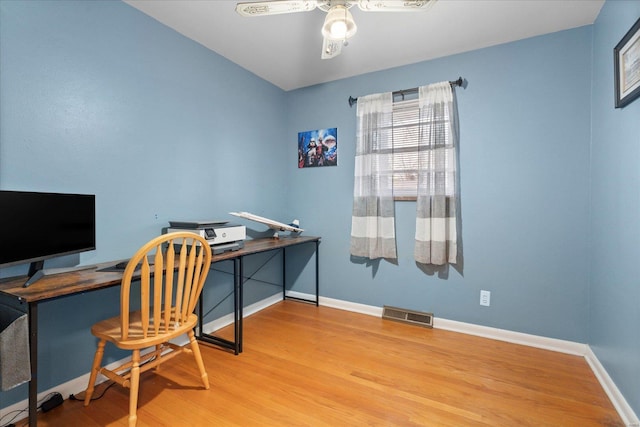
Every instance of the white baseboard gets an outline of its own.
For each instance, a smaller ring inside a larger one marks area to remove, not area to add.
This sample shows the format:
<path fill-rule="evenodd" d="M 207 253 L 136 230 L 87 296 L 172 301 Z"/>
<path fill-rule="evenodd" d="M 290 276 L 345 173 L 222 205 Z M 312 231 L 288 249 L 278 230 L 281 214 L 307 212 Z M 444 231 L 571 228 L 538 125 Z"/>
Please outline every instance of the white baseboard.
<path fill-rule="evenodd" d="M 444 319 L 434 317 L 434 328 L 452 331 L 517 344 L 579 356 L 584 356 L 588 347 L 587 345 L 570 341 L 556 339 L 484 326 Z"/>
<path fill-rule="evenodd" d="M 588 345 L 569 341 L 550 338 L 478 325 L 450 320 L 434 317 L 434 328 L 458 332 L 538 348 L 584 357 L 623 421 L 626 427 L 640 427 L 640 421 L 637 416 Z M 383 309 L 379 307 L 363 305 L 329 298 L 320 297 L 320 305 L 380 317 Z"/>
<path fill-rule="evenodd" d="M 588 346 L 584 344 L 511 331 L 445 319 L 434 317 L 434 328 L 457 332 L 529 346 L 575 355 L 583 356 L 587 353 Z M 329 298 L 320 297 L 320 305 L 381 317 L 383 308 L 379 307 L 363 305 Z"/>
<path fill-rule="evenodd" d="M 378 307 L 345 301 L 324 297 L 320 297 L 319 300 L 320 305 L 344 310 L 378 317 L 382 316 L 383 308 Z M 299 296 L 303 298 L 310 296 L 304 295 Z"/>
<path fill-rule="evenodd" d="M 282 293 L 278 291 L 278 293 L 243 308 L 243 317 L 247 317 L 264 309 L 278 302 L 282 301 Z M 217 330 L 234 323 L 234 315 L 231 313 L 203 325 L 203 330 L 206 334 Z"/>
<path fill-rule="evenodd" d="M 627 427 L 640 427 L 640 421 L 637 416 L 597 358 L 589 346 L 585 344 L 522 333 L 434 317 L 434 328 L 457 332 L 559 352 L 574 355 L 583 356 L 586 360 L 620 416 Z M 383 308 L 324 297 L 319 297 L 319 305 L 378 317 L 382 316 Z M 38 394 L 38 401 L 55 391 L 61 393 L 64 399 L 68 398 L 70 394 L 78 393 L 85 390 L 89 377 L 88 373 Z M 278 293 L 244 308 L 243 313 L 244 317 L 249 316 L 282 300 L 282 294 Z M 233 323 L 233 313 L 206 323 L 203 327 L 205 332 L 212 332 Z M 24 411 L 23 415 L 15 418 L 19 420 L 27 416 L 28 399 L 25 399 L 6 408 L 0 408 L 0 418 L 14 411 Z M 299 298 L 312 300 L 316 297 L 311 294 L 289 291 L 287 295 Z M 127 360 L 126 359 L 109 364 L 109 367 L 115 367 Z M 186 339 L 182 339 L 175 343 L 182 345 L 186 343 Z"/>
<path fill-rule="evenodd" d="M 591 348 L 589 347 L 585 356 L 585 358 L 600 383 L 617 411 L 621 417 L 626 426 L 631 427 L 640 427 L 640 420 L 628 403 L 604 368 Z"/>

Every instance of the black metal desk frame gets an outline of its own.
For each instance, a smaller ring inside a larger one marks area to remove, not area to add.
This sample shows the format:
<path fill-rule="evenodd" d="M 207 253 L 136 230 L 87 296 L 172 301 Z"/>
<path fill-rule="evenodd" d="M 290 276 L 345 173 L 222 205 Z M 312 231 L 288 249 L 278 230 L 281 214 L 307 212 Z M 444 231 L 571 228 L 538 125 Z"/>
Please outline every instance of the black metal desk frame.
<path fill-rule="evenodd" d="M 282 267 L 283 281 L 282 285 L 283 289 L 282 293 L 283 299 L 289 299 L 319 305 L 319 238 L 307 238 L 301 240 L 297 243 L 292 243 L 288 242 L 287 245 L 279 245 L 259 250 L 254 250 L 246 251 L 240 250 L 227 256 L 225 260 L 229 260 L 233 261 L 234 279 L 234 340 L 232 341 L 218 337 L 212 334 L 205 333 L 203 329 L 204 317 L 204 311 L 202 301 L 202 296 L 198 304 L 198 315 L 199 319 L 198 330 L 196 334 L 196 338 L 201 341 L 219 346 L 233 351 L 236 356 L 243 351 L 243 296 L 244 274 L 244 258 L 247 256 L 273 250 L 282 250 Z M 286 285 L 286 250 L 287 246 L 292 246 L 307 243 L 315 243 L 315 299 L 309 299 L 290 296 L 286 294 L 287 290 Z M 216 260 L 214 256 L 214 262 L 219 262 L 223 260 Z"/>

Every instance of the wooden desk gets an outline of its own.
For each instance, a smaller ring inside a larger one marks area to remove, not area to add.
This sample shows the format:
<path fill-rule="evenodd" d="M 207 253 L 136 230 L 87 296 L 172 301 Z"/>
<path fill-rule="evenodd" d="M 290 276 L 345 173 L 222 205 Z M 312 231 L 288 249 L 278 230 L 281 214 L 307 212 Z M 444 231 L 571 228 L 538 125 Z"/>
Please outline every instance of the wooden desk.
<path fill-rule="evenodd" d="M 116 265 L 116 260 L 96 265 L 96 269 L 88 269 L 46 276 L 26 288 L 22 287 L 28 277 L 22 276 L 0 280 L 0 300 L 4 303 L 28 314 L 31 380 L 29 384 L 29 426 L 37 426 L 37 348 L 38 326 L 38 304 L 44 302 L 78 294 L 120 285 L 123 271 L 100 271 L 101 269 Z M 237 251 L 231 251 L 213 256 L 212 263 L 228 260 L 234 261 L 234 321 L 235 337 L 234 341 L 227 341 L 202 332 L 202 304 L 200 304 L 200 321 L 198 339 L 234 350 L 235 354 L 242 352 L 242 308 L 243 260 L 246 256 L 272 250 L 286 249 L 288 247 L 308 243 L 315 243 L 316 299 L 309 301 L 318 305 L 319 294 L 318 281 L 318 253 L 320 237 L 298 236 L 299 237 L 268 238 L 245 241 L 245 247 Z M 292 298 L 286 296 L 285 282 L 286 252 L 283 256 L 283 298 Z"/>

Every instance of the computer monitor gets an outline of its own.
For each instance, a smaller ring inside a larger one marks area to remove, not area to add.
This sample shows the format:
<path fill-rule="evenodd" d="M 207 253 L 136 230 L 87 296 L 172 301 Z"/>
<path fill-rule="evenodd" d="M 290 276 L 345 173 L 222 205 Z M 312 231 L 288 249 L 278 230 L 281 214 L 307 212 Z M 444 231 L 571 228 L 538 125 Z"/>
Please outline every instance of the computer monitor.
<path fill-rule="evenodd" d="M 44 260 L 57 257 L 96 249 L 95 228 L 95 195 L 0 190 L 0 241 L 3 247 L 0 253 L 0 267 L 30 263 L 29 278 L 42 274 Z"/>

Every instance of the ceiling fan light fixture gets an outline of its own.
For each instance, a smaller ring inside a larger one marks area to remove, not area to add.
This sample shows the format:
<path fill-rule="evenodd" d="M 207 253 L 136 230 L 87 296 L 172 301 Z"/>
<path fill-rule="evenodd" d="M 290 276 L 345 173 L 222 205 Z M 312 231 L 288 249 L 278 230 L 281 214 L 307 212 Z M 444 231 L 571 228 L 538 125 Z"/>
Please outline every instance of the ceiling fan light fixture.
<path fill-rule="evenodd" d="M 353 36 L 357 32 L 357 27 L 351 14 L 345 6 L 341 5 L 334 5 L 328 12 L 322 28 L 322 35 L 326 38 L 333 40 L 345 40 Z"/>

